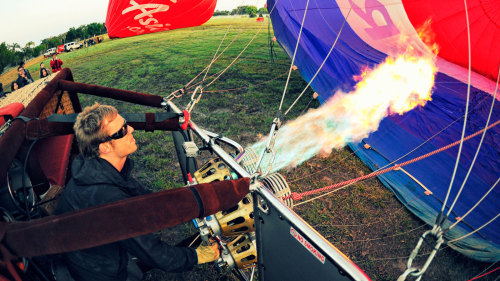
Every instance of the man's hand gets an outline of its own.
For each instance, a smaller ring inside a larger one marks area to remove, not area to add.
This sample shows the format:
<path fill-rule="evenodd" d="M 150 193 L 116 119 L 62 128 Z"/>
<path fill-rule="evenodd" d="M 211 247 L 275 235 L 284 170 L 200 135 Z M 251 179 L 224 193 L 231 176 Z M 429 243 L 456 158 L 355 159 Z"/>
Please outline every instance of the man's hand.
<path fill-rule="evenodd" d="M 196 250 L 196 251 L 198 258 L 198 264 L 201 264 L 211 262 L 216 260 L 219 258 L 220 254 L 219 248 L 217 243 L 212 243 L 212 242 L 208 245 L 204 246 L 203 244 L 199 246 Z"/>

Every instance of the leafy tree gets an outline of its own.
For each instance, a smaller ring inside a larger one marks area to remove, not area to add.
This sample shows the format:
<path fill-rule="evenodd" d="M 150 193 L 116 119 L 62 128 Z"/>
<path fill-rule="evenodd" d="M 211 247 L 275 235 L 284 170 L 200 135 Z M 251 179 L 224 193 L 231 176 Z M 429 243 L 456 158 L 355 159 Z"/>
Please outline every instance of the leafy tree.
<path fill-rule="evenodd" d="M 76 29 L 73 26 L 72 29 L 71 27 L 67 33 L 66 34 L 66 38 L 65 36 L 66 42 L 70 42 L 76 40 L 74 39 L 78 38 Z"/>
<path fill-rule="evenodd" d="M 13 53 L 11 50 L 9 45 L 4 42 L 3 41 L 0 45 L 0 73 L 3 72 L 4 68 L 10 65 L 13 59 Z"/>
<path fill-rule="evenodd" d="M 214 12 L 213 16 L 228 15 L 230 14 L 230 11 L 218 11 L 218 10 Z"/>
<path fill-rule="evenodd" d="M 245 11 L 245 13 L 249 15 L 251 17 L 256 17 L 257 13 L 257 7 L 255 6 L 246 6 Z"/>

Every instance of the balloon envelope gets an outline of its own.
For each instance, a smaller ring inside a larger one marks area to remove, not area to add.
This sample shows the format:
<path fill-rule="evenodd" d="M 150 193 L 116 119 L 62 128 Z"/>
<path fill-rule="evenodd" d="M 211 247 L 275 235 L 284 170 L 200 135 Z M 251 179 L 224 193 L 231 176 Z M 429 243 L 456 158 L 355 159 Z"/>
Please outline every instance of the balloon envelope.
<path fill-rule="evenodd" d="M 379 124 L 379 129 L 361 142 L 350 144 L 354 151 L 374 171 L 411 152 L 398 162 L 406 161 L 453 143 L 461 138 L 467 96 L 469 57 L 469 43 L 467 37 L 467 23 L 464 2 L 453 0 L 442 1 L 424 0 L 359 1 L 347 0 L 297 0 L 293 1 L 267 0 L 276 39 L 291 58 L 294 52 L 307 2 L 309 2 L 303 31 L 298 47 L 295 64 L 306 81 L 311 80 L 336 40 L 336 44 L 325 65 L 310 85 L 319 94 L 321 100 L 326 101 L 339 90 L 350 92 L 356 83 L 355 77 L 361 74 L 366 67 L 372 67 L 384 61 L 386 57 L 400 52 L 401 38 L 405 38 L 405 45 L 424 53 L 430 50 L 418 35 L 417 29 L 428 21 L 439 51 L 436 64 L 438 68 L 431 101 L 424 107 L 419 107 L 404 114 L 387 117 Z M 500 1 L 489 1 L 467 0 L 470 32 L 471 68 L 471 87 L 469 111 L 465 135 L 469 135 L 485 127 L 493 99 L 500 62 Z M 380 180 L 393 191 L 406 207 L 428 224 L 433 225 L 445 199 L 452 176 L 458 152 L 458 146 L 405 167 L 379 176 Z M 444 236 L 450 240 L 482 228 L 474 234 L 449 246 L 475 259 L 485 261 L 498 261 L 500 257 L 500 219 L 494 220 L 485 227 L 480 228 L 500 212 L 500 186 L 497 186 L 465 219 Z M 448 226 L 466 213 L 494 184 L 500 176 L 500 125 L 487 131 L 475 164 L 453 211 L 443 227 Z M 447 205 L 447 211 L 461 186 L 476 152 L 481 136 L 464 143 L 456 176 Z M 500 119 L 500 103 L 497 95 L 490 124 Z"/>
<path fill-rule="evenodd" d="M 110 38 L 120 38 L 162 31 L 180 28 L 196 26 L 203 24 L 212 17 L 216 4 L 216 0 L 109 0 L 108 9 L 105 23 Z"/>

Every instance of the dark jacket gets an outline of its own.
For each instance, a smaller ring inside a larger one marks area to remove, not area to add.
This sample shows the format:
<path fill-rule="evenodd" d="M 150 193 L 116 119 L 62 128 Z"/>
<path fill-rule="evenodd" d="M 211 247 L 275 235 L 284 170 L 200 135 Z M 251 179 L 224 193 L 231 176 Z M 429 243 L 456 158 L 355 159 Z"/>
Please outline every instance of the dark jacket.
<path fill-rule="evenodd" d="M 34 80 L 31 75 L 28 69 L 24 68 L 25 73 L 27 78 L 29 79 L 27 80 L 31 80 L 32 83 Z"/>
<path fill-rule="evenodd" d="M 63 254 L 63 258 L 75 280 L 90 280 L 94 281 L 105 280 L 125 280 L 127 276 L 128 253 L 136 257 L 144 263 L 151 267 L 176 272 L 188 270 L 197 263 L 197 255 L 195 250 L 191 248 L 169 246 L 152 234 L 147 234 L 142 236 L 88 249 Z M 60 214 L 75 210 L 116 201 L 148 193 L 136 180 L 131 177 L 131 172 L 134 162 L 128 158 L 121 172 L 119 172 L 108 162 L 102 158 L 84 159 L 80 154 L 72 163 L 72 176 L 59 201 L 55 214 Z"/>
<path fill-rule="evenodd" d="M 33 82 L 33 80 L 27 79 L 24 77 L 22 77 L 18 75 L 18 77 L 16 81 L 14 81 L 18 84 L 19 88 L 21 88 Z"/>

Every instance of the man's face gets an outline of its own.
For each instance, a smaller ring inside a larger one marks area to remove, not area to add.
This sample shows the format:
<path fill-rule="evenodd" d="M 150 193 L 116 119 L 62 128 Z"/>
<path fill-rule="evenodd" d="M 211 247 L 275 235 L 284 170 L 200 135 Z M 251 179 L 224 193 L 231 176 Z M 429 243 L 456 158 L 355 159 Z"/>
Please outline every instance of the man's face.
<path fill-rule="evenodd" d="M 46 67 L 44 65 L 44 63 L 41 63 L 40 67 L 42 68 Z"/>
<path fill-rule="evenodd" d="M 130 125 L 126 125 L 127 127 L 127 134 L 122 137 L 123 138 L 115 139 L 111 140 L 110 142 L 112 149 L 111 153 L 120 158 L 126 157 L 137 150 L 136 142 L 132 134 L 135 130 Z M 122 116 L 118 114 L 114 119 L 105 126 L 105 130 L 108 136 L 112 135 L 123 129 L 124 124 L 125 120 Z"/>
<path fill-rule="evenodd" d="M 24 74 L 24 69 L 23 68 L 19 68 L 18 70 L 18 74 L 21 76 L 25 75 Z"/>

